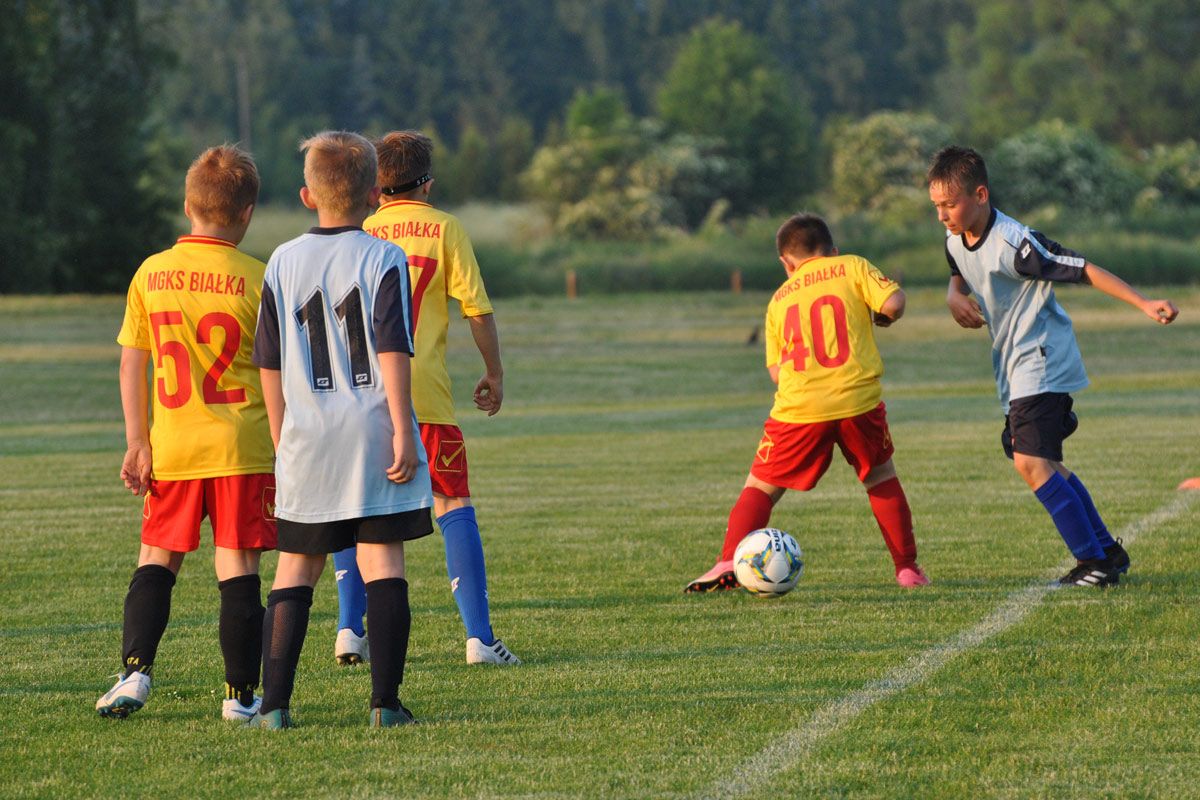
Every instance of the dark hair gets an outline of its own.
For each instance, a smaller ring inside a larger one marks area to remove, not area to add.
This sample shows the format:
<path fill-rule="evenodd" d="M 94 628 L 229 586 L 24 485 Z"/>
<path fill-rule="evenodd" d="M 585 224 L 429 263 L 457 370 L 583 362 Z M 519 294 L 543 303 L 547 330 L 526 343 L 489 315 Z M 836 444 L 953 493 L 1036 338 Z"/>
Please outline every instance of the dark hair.
<path fill-rule="evenodd" d="M 988 176 L 983 157 L 976 151 L 970 148 L 952 145 L 941 149 L 934 156 L 927 171 L 926 180 L 928 184 L 942 183 L 951 188 L 955 188 L 969 192 L 980 186 L 988 187 Z"/>
<path fill-rule="evenodd" d="M 832 235 L 826 222 L 816 214 L 803 212 L 794 215 L 784 222 L 778 230 L 776 236 L 777 251 L 781 255 L 789 254 L 799 256 L 828 255 L 834 248 Z"/>
<path fill-rule="evenodd" d="M 403 187 L 409 184 L 427 179 L 431 171 L 433 143 L 429 137 L 416 130 L 392 131 L 375 141 L 375 146 L 379 160 L 379 181 L 381 186 L 385 188 Z"/>

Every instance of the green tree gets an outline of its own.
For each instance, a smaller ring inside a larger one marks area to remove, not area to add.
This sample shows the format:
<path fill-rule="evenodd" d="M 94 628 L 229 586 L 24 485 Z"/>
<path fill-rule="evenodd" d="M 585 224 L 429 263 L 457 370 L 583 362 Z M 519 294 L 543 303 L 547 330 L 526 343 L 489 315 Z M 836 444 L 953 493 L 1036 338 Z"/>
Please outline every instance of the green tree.
<path fill-rule="evenodd" d="M 39 3 L 21 3 L 7 13 L 2 37 L 3 61 L 19 60 L 10 74 L 17 97 L 0 111 L 0 139 L 7 146 L 0 174 L 6 179 L 5 208 L 0 224 L 0 291 L 120 291 L 145 255 L 170 243 L 171 231 L 168 215 L 169 177 L 155 171 L 161 162 L 152 157 L 161 143 L 148 111 L 164 56 L 147 43 L 147 31 L 132 0 L 47 0 Z"/>
<path fill-rule="evenodd" d="M 832 187 L 836 203 L 846 211 L 903 212 L 928 201 L 924 185 L 924 175 L 930 158 L 938 148 L 948 143 L 951 137 L 950 129 L 931 115 L 902 112 L 877 112 L 858 122 L 848 124 L 838 129 L 832 151 Z"/>
<path fill-rule="evenodd" d="M 996 202 L 1006 208 L 1024 212 L 1048 206 L 1060 206 L 1075 212 L 1104 213 L 1126 211 L 1143 185 L 1121 154 L 1086 129 L 1051 119 L 999 143 L 989 160 L 989 179 Z"/>
<path fill-rule="evenodd" d="M 815 151 L 812 121 L 803 87 L 798 80 L 790 80 L 756 37 L 747 32 L 739 23 L 713 19 L 698 26 L 679 50 L 658 94 L 658 112 L 672 131 L 720 139 L 730 156 L 748 165 L 748 193 L 730 199 L 738 212 L 758 207 L 781 208 L 813 189 Z"/>

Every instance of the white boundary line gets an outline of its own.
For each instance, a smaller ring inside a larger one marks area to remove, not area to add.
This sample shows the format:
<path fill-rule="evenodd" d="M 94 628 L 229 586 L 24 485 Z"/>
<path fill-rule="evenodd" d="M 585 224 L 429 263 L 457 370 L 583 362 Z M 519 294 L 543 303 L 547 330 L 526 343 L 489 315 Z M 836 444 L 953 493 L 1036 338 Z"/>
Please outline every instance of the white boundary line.
<path fill-rule="evenodd" d="M 875 704 L 928 679 L 957 656 L 1008 630 L 1034 611 L 1051 592 L 1059 588 L 1057 583 L 1038 582 L 1012 593 L 989 615 L 973 627 L 913 657 L 906 663 L 860 689 L 819 707 L 807 721 L 782 735 L 773 743 L 737 766 L 730 775 L 702 791 L 697 798 L 730 798 L 747 796 L 768 785 L 780 765 L 793 766 L 831 735 Z M 1197 493 L 1183 492 L 1157 510 L 1131 523 L 1118 535 L 1127 543 L 1131 543 L 1141 534 L 1173 519 L 1189 507 Z"/>

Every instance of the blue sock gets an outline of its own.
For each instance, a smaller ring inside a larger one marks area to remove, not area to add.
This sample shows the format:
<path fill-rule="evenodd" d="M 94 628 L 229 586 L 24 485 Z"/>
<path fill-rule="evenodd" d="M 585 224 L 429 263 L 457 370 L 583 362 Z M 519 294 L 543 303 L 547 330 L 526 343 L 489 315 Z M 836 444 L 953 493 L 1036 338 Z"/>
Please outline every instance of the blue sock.
<path fill-rule="evenodd" d="M 1098 512 L 1087 489 L 1077 475 L 1073 473 L 1067 480 L 1069 484 L 1075 491 L 1083 505 L 1097 539 L 1102 548 L 1111 547 L 1115 542 Z"/>
<path fill-rule="evenodd" d="M 1104 552 L 1094 532 L 1083 503 L 1072 487 L 1059 473 L 1055 472 L 1049 480 L 1036 490 L 1035 494 L 1051 516 L 1062 538 L 1077 560 L 1104 559 Z"/>
<path fill-rule="evenodd" d="M 484 555 L 474 508 L 469 506 L 453 510 L 437 518 L 444 540 L 448 573 L 454 598 L 464 624 L 468 638 L 479 638 L 485 645 L 494 643 L 495 638 L 490 624 Z"/>
<path fill-rule="evenodd" d="M 349 628 L 358 636 L 363 636 L 365 631 L 363 620 L 366 610 L 366 588 L 356 561 L 356 547 L 351 547 L 333 554 L 339 605 L 338 629 Z"/>

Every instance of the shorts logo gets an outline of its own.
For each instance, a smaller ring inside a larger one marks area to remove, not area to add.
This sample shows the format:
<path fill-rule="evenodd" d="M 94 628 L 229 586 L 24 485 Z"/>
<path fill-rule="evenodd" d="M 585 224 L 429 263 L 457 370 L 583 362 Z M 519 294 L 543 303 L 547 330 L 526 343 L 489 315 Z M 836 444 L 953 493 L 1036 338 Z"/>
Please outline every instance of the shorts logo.
<path fill-rule="evenodd" d="M 766 463 L 769 461 L 770 451 L 775 444 L 769 435 L 765 434 L 759 444 L 756 455 L 759 461 Z"/>
<path fill-rule="evenodd" d="M 276 521 L 275 515 L 276 505 L 276 491 L 274 487 L 268 487 L 263 489 L 262 504 L 262 513 L 265 520 L 273 522 Z"/>
<path fill-rule="evenodd" d="M 1022 259 L 1027 259 L 1030 255 L 1032 249 L 1030 243 L 1026 242 L 1023 246 L 1020 251 L 1020 255 Z"/>
<path fill-rule="evenodd" d="M 461 441 L 439 441 L 436 467 L 439 472 L 462 472 L 464 468 L 465 456 L 465 442 Z"/>

